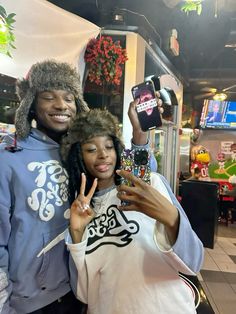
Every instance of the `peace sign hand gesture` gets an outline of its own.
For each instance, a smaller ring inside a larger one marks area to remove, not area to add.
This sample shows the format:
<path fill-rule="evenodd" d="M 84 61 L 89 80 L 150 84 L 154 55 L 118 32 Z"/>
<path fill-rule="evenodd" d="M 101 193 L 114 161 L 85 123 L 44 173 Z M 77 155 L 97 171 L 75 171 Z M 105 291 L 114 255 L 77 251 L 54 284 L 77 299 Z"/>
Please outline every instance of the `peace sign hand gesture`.
<path fill-rule="evenodd" d="M 93 210 L 90 206 L 90 203 L 97 186 L 97 179 L 95 179 L 91 188 L 89 192 L 86 196 L 84 195 L 86 183 L 86 177 L 84 173 L 82 173 L 81 185 L 79 194 L 72 204 L 70 211 L 70 233 L 74 244 L 75 243 L 80 243 L 85 229 L 89 222 L 94 218 L 95 214 Z"/>

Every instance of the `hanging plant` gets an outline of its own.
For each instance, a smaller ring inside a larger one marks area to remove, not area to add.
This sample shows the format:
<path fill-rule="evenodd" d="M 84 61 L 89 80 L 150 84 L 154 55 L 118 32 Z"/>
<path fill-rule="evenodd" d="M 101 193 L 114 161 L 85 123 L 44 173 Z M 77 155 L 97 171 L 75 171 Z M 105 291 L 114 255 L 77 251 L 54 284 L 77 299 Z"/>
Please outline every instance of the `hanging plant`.
<path fill-rule="evenodd" d="M 196 11 L 198 15 L 200 15 L 202 11 L 202 4 L 203 0 L 185 0 L 183 6 L 182 4 L 181 10 L 187 14 L 188 15 L 190 11 Z"/>
<path fill-rule="evenodd" d="M 102 36 L 97 39 L 92 39 L 88 44 L 85 53 L 84 57 L 85 61 L 89 66 L 89 70 L 88 77 L 90 81 L 98 85 L 120 85 L 120 81 L 122 74 L 122 65 L 126 62 L 127 58 L 126 50 L 122 48 L 119 41 L 114 42 L 110 36 Z"/>
<path fill-rule="evenodd" d="M 16 49 L 16 48 L 13 44 L 15 40 L 15 37 L 13 33 L 13 29 L 14 29 L 13 25 L 15 22 L 15 18 L 14 20 L 15 13 L 12 13 L 8 15 L 7 14 L 5 10 L 1 5 L 0 7 L 0 53 L 2 53 L 7 55 L 10 57 L 12 57 L 10 53 L 10 49 Z"/>

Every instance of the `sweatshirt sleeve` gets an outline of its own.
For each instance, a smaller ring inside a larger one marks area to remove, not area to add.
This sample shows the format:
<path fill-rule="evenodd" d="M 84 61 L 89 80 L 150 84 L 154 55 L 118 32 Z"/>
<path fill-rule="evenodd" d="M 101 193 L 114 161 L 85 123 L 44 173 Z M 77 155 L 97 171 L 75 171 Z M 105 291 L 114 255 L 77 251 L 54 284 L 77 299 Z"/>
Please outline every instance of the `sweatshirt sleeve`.
<path fill-rule="evenodd" d="M 8 243 L 10 235 L 11 229 L 10 221 L 11 209 L 11 198 L 10 179 L 11 175 L 9 170 L 5 167 L 3 162 L 4 161 L 0 160 L 0 165 L 1 163 L 0 170 L 0 313 L 9 314 L 16 314 L 15 310 L 9 306 L 9 297 L 12 291 L 12 284 L 9 278 L 9 264 Z"/>
<path fill-rule="evenodd" d="M 175 244 L 171 247 L 166 236 L 164 226 L 160 223 L 156 221 L 156 226 L 154 232 L 154 239 L 156 243 L 158 248 L 164 253 L 164 256 L 173 267 L 179 271 L 188 274 L 192 275 L 198 272 L 202 266 L 204 255 L 204 251 L 202 243 L 196 234 L 193 230 L 187 217 L 183 209 L 173 193 L 168 183 L 165 178 L 161 176 L 156 174 L 152 180 L 153 186 L 175 206 L 179 212 L 180 219 L 179 230 L 177 238 Z"/>
<path fill-rule="evenodd" d="M 72 260 L 70 260 L 70 265 L 69 263 L 70 271 L 71 283 L 72 289 L 79 300 L 86 304 L 88 303 L 88 297 L 87 293 L 88 289 L 88 283 L 87 270 L 86 266 L 85 257 L 87 242 L 87 232 L 85 232 L 83 239 L 83 241 L 77 244 L 72 244 L 72 240 L 70 236 L 69 231 L 66 236 L 66 244 L 68 249 L 69 249 Z M 77 278 L 77 282 L 75 282 L 75 278 Z M 77 274 L 76 272 L 77 269 Z"/>

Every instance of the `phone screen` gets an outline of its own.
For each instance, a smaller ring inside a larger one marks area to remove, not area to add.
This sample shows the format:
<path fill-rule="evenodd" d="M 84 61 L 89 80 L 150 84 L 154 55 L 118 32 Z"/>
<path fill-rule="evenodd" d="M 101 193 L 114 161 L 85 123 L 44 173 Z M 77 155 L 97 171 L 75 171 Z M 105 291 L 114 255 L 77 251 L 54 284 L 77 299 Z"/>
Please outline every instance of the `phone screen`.
<path fill-rule="evenodd" d="M 133 87 L 131 91 L 134 99 L 139 99 L 139 102 L 136 107 L 137 114 L 139 119 L 140 125 L 143 131 L 145 131 L 158 127 L 162 125 L 161 117 L 159 111 L 156 98 L 155 96 L 155 92 L 153 84 L 150 80 L 146 82 L 142 83 Z"/>

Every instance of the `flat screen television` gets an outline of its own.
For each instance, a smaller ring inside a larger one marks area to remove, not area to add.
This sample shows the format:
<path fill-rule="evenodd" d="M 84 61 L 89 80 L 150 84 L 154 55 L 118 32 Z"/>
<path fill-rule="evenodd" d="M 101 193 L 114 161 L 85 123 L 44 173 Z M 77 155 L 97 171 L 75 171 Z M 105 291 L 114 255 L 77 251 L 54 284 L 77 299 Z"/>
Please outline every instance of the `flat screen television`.
<path fill-rule="evenodd" d="M 200 128 L 219 129 L 236 129 L 236 101 L 228 101 L 208 100 L 204 100 L 204 102 L 200 119 Z"/>

